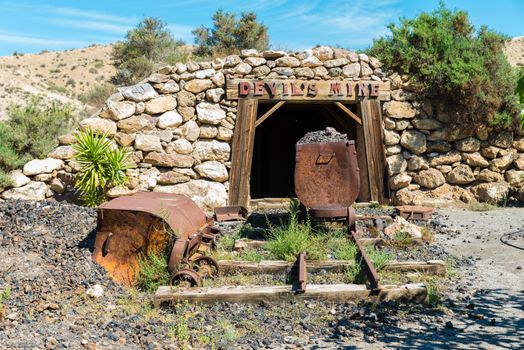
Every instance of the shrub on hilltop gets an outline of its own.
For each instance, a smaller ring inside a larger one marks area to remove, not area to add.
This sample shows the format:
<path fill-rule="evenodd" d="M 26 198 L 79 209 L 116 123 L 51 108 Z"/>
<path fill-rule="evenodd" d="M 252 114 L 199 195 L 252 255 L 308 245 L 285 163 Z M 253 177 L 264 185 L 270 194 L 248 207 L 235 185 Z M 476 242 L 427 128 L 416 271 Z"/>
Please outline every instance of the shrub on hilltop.
<path fill-rule="evenodd" d="M 520 108 L 515 91 L 517 83 L 517 72 L 511 67 L 504 54 L 504 45 L 508 38 L 483 26 L 477 30 L 470 22 L 467 12 L 447 9 L 441 2 L 440 7 L 431 13 L 423 12 L 413 19 L 401 18 L 399 24 L 389 24 L 391 34 L 374 41 L 369 53 L 379 58 L 385 67 L 410 76 L 412 80 L 412 87 L 432 99 L 443 103 L 447 111 L 457 123 L 472 124 L 498 124 L 503 127 L 516 126 Z"/>

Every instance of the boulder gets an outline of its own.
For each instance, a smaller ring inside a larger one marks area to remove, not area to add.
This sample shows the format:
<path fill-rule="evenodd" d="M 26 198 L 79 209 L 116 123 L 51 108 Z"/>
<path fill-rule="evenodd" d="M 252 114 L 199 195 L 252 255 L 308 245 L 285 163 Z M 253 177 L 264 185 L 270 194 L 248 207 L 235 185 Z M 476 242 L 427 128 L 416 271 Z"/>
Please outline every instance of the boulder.
<path fill-rule="evenodd" d="M 211 213 L 215 207 L 225 206 L 227 202 L 227 191 L 223 184 L 217 182 L 200 179 L 196 180 L 192 180 L 187 182 L 169 186 L 159 186 L 155 187 L 154 191 L 159 192 L 179 194 L 187 195 L 202 209 L 209 213 Z"/>
<path fill-rule="evenodd" d="M 314 56 L 309 56 L 301 61 L 301 66 L 303 67 L 314 68 L 320 66 L 324 65 L 323 64 L 318 57 Z"/>
<path fill-rule="evenodd" d="M 217 161 L 207 161 L 195 166 L 194 168 L 199 175 L 205 178 L 208 178 L 215 181 L 222 182 L 228 180 L 228 173 L 225 165 Z"/>
<path fill-rule="evenodd" d="M 249 74 L 252 70 L 252 66 L 247 63 L 241 62 L 243 63 L 238 64 L 234 69 L 234 71 L 236 74 L 243 75 Z"/>
<path fill-rule="evenodd" d="M 209 79 L 195 79 L 188 82 L 184 85 L 184 89 L 194 94 L 197 94 L 213 87 L 213 82 Z"/>
<path fill-rule="evenodd" d="M 373 70 L 367 63 L 363 62 L 360 63 L 361 67 L 360 76 L 363 77 L 367 77 L 371 76 L 372 73 L 373 75 Z"/>
<path fill-rule="evenodd" d="M 267 59 L 273 59 L 281 57 L 286 55 L 288 54 L 284 51 L 278 50 L 267 50 L 262 53 L 262 56 Z"/>
<path fill-rule="evenodd" d="M 221 121 L 226 118 L 226 114 L 224 110 L 220 106 L 219 104 L 213 104 L 205 102 L 200 102 L 196 107 L 197 117 L 199 122 L 209 124 L 216 125 L 220 124 Z"/>
<path fill-rule="evenodd" d="M 125 186 L 117 186 L 112 188 L 105 194 L 110 198 L 115 198 L 125 196 L 129 196 L 134 194 L 138 192 L 140 188 L 130 189 Z"/>
<path fill-rule="evenodd" d="M 522 170 L 524 170 L 524 154 L 519 154 L 516 158 L 513 163 L 517 169 Z"/>
<path fill-rule="evenodd" d="M 76 143 L 76 138 L 72 135 L 68 134 L 66 135 L 62 135 L 58 137 L 59 144 L 62 145 L 70 145 Z"/>
<path fill-rule="evenodd" d="M 188 121 L 194 118 L 195 114 L 195 108 L 193 107 L 183 107 L 179 106 L 177 109 L 177 110 L 182 117 L 184 122 Z"/>
<path fill-rule="evenodd" d="M 461 161 L 462 157 L 460 153 L 455 151 L 450 151 L 448 153 L 434 157 L 430 160 L 430 166 L 434 167 L 440 165 L 444 165 L 456 163 Z"/>
<path fill-rule="evenodd" d="M 315 74 L 314 73 L 312 69 L 307 67 L 301 67 L 295 69 L 295 75 L 300 78 L 313 78 Z"/>
<path fill-rule="evenodd" d="M 342 68 L 342 76 L 350 78 L 351 77 L 359 77 L 361 68 L 359 63 L 352 63 L 347 65 Z"/>
<path fill-rule="evenodd" d="M 406 187 L 411 183 L 412 177 L 406 174 L 407 173 L 402 173 L 392 177 L 389 179 L 389 183 L 390 189 L 395 190 L 397 190 Z"/>
<path fill-rule="evenodd" d="M 47 158 L 42 160 L 36 159 L 30 161 L 24 165 L 23 170 L 23 174 L 27 176 L 37 175 L 44 173 L 50 173 L 63 167 L 64 163 L 63 160 L 52 158 Z"/>
<path fill-rule="evenodd" d="M 169 111 L 164 113 L 163 113 L 159 118 L 157 122 L 157 126 L 162 129 L 178 127 L 182 122 L 184 118 L 176 111 Z"/>
<path fill-rule="evenodd" d="M 185 139 L 179 139 L 170 143 L 167 148 L 169 154 L 175 152 L 181 154 L 191 154 L 193 150 L 193 148 L 190 142 Z"/>
<path fill-rule="evenodd" d="M 160 142 L 160 137 L 157 135 L 141 134 L 137 134 L 135 138 L 135 140 L 134 145 L 135 149 L 147 152 L 154 151 L 162 152 L 163 150 L 162 146 Z"/>
<path fill-rule="evenodd" d="M 127 147 L 132 145 L 135 139 L 136 134 L 134 133 L 130 133 L 117 132 L 114 137 L 117 143 L 123 147 Z"/>
<path fill-rule="evenodd" d="M 210 125 L 202 125 L 200 128 L 200 133 L 199 138 L 204 139 L 212 139 L 216 137 L 218 133 L 218 131 L 217 127 Z"/>
<path fill-rule="evenodd" d="M 418 131 L 412 130 L 405 130 L 402 134 L 400 140 L 401 145 L 405 148 L 409 150 L 413 153 L 419 155 L 425 152 L 427 147 L 426 144 L 426 136 L 422 133 Z"/>
<path fill-rule="evenodd" d="M 199 141 L 195 142 L 193 156 L 200 162 L 211 160 L 222 161 L 224 162 L 229 160 L 230 154 L 231 149 L 229 144 L 225 142 L 221 142 L 214 140 L 210 141 Z"/>
<path fill-rule="evenodd" d="M 497 204 L 505 202 L 506 198 L 508 197 L 509 191 L 509 184 L 502 182 L 494 182 L 492 183 L 484 183 L 471 187 L 470 190 L 477 200 L 481 202 L 485 202 L 493 204 Z"/>
<path fill-rule="evenodd" d="M 174 110 L 177 105 L 177 101 L 173 96 L 169 95 L 164 95 L 151 100 L 146 103 L 145 108 L 146 113 L 151 114 L 158 114 Z"/>
<path fill-rule="evenodd" d="M 401 173 L 405 171 L 407 167 L 407 163 L 403 156 L 399 154 L 398 154 L 387 157 L 386 159 L 388 171 L 388 175 L 391 176 Z"/>
<path fill-rule="evenodd" d="M 423 157 L 415 155 L 411 155 L 413 156 L 407 161 L 407 169 L 410 171 L 414 171 L 422 169 L 425 170 L 429 168 L 429 166 L 427 162 Z"/>
<path fill-rule="evenodd" d="M 468 184 L 475 181 L 475 177 L 471 169 L 468 165 L 464 164 L 460 164 L 452 169 L 446 176 L 447 182 L 451 184 L 457 184 L 461 185 Z"/>
<path fill-rule="evenodd" d="M 225 93 L 224 89 L 220 88 L 216 88 L 214 89 L 210 89 L 206 91 L 206 98 L 212 102 L 217 103 L 221 100 Z"/>
<path fill-rule="evenodd" d="M 153 128 L 155 124 L 155 120 L 150 116 L 146 114 L 137 115 L 120 121 L 117 124 L 119 130 L 125 133 L 134 133 L 143 130 L 148 130 Z"/>
<path fill-rule="evenodd" d="M 433 168 L 429 168 L 431 169 L 421 171 L 413 178 L 415 182 L 423 187 L 431 189 L 436 188 L 440 186 L 445 183 L 445 179 L 443 175 L 439 170 Z"/>
<path fill-rule="evenodd" d="M 492 146 L 490 146 L 481 149 L 481 154 L 485 157 L 491 159 L 492 159 L 496 158 L 501 150 L 500 148 Z"/>
<path fill-rule="evenodd" d="M 398 144 L 400 140 L 400 136 L 397 132 L 388 130 L 384 130 L 384 141 L 385 145 L 389 146 Z"/>
<path fill-rule="evenodd" d="M 416 114 L 415 108 L 408 102 L 394 101 L 389 101 L 384 104 L 384 109 L 387 116 L 394 119 L 400 119 L 404 118 L 409 119 L 414 118 Z"/>
<path fill-rule="evenodd" d="M 180 129 L 184 138 L 190 141 L 196 141 L 198 138 L 200 133 L 200 129 L 198 125 L 195 121 L 191 120 L 182 125 Z"/>
<path fill-rule="evenodd" d="M 312 55 L 318 58 L 322 61 L 325 61 L 333 59 L 334 55 L 334 51 L 331 47 L 325 46 L 319 46 L 312 49 Z"/>
<path fill-rule="evenodd" d="M 53 158 L 66 160 L 67 159 L 71 159 L 76 153 L 76 152 L 72 146 L 57 146 L 53 151 L 48 154 L 48 157 Z"/>
<path fill-rule="evenodd" d="M 524 152 L 524 138 L 520 138 L 522 139 L 514 140 L 513 145 L 512 143 L 513 148 L 517 149 L 520 152 Z"/>
<path fill-rule="evenodd" d="M 510 148 L 513 142 L 513 132 L 507 131 L 501 131 L 503 132 L 495 133 L 491 133 L 488 139 L 489 143 L 494 146 L 502 148 Z"/>
<path fill-rule="evenodd" d="M 172 170 L 167 172 L 161 173 L 158 180 L 158 184 L 163 185 L 172 185 L 189 181 L 192 178 L 187 174 L 185 174 L 175 169 Z"/>
<path fill-rule="evenodd" d="M 196 79 L 205 79 L 214 76 L 215 72 L 216 72 L 215 69 L 211 68 L 207 68 L 209 69 L 205 69 L 197 71 L 195 74 Z"/>
<path fill-rule="evenodd" d="M 297 58 L 289 56 L 282 56 L 284 57 L 277 58 L 276 61 L 275 61 L 278 67 L 296 67 L 300 66 L 300 62 Z"/>
<path fill-rule="evenodd" d="M 229 141 L 232 139 L 233 135 L 233 130 L 221 126 L 218 128 L 218 132 L 217 139 L 220 140 L 225 141 Z"/>
<path fill-rule="evenodd" d="M 166 84 L 161 84 L 161 85 L 158 89 L 160 93 L 165 94 L 171 94 L 176 93 L 180 91 L 180 87 L 179 86 L 175 81 L 171 80 L 170 80 L 165 83 Z"/>
<path fill-rule="evenodd" d="M 1 195 L 2 199 L 7 200 L 15 199 L 22 200 L 32 200 L 34 201 L 45 200 L 48 189 L 46 184 L 42 182 L 36 182 L 32 181 L 21 187 L 16 188 L 12 188 L 3 192 Z"/>
<path fill-rule="evenodd" d="M 488 169 L 482 169 L 477 177 L 477 180 L 485 182 L 500 182 L 504 181 L 504 179 L 503 175 L 497 172 L 492 171 Z"/>
<path fill-rule="evenodd" d="M 173 167 L 188 168 L 193 166 L 194 160 L 193 156 L 174 153 L 168 153 L 150 152 L 144 159 L 144 163 L 148 163 L 155 166 L 166 167 Z"/>
<path fill-rule="evenodd" d="M 384 234 L 390 238 L 394 239 L 396 234 L 399 232 L 408 233 L 409 237 L 417 239 L 422 237 L 421 228 L 418 226 L 409 222 L 401 216 L 396 216 L 392 224 L 388 226 L 384 229 Z"/>
<path fill-rule="evenodd" d="M 224 58 L 224 68 L 234 67 L 235 66 L 242 62 L 242 59 L 237 55 L 229 55 Z"/>
<path fill-rule="evenodd" d="M 82 120 L 79 124 L 81 130 L 91 130 L 96 133 L 101 134 L 107 134 L 111 136 L 115 135 L 117 131 L 117 127 L 116 123 L 110 120 L 105 119 L 101 118 L 94 117 L 92 118 L 87 118 Z"/>
<path fill-rule="evenodd" d="M 465 152 L 476 152 L 480 150 L 481 142 L 477 139 L 473 137 L 469 137 L 461 140 L 455 141 L 455 147 L 458 151 Z"/>
<path fill-rule="evenodd" d="M 338 67 L 346 65 L 350 62 L 349 61 L 347 58 L 345 58 L 341 57 L 343 58 L 338 58 L 330 60 L 326 60 L 324 63 L 324 66 L 329 69 L 330 68 Z"/>
<path fill-rule="evenodd" d="M 244 59 L 244 62 L 248 64 L 253 67 L 257 67 L 262 65 L 266 63 L 266 59 L 261 57 L 248 57 Z"/>
<path fill-rule="evenodd" d="M 117 121 L 123 119 L 127 118 L 133 115 L 136 110 L 136 106 L 134 102 L 128 101 L 123 101 L 117 102 L 109 100 L 106 104 L 108 114 L 110 118 Z"/>
<path fill-rule="evenodd" d="M 418 118 L 412 120 L 412 124 L 418 129 L 423 130 L 434 130 L 439 129 L 443 126 L 442 125 L 438 120 L 434 119 L 418 119 Z"/>
<path fill-rule="evenodd" d="M 462 156 L 462 160 L 466 162 L 466 164 L 467 164 L 473 167 L 480 167 L 484 168 L 489 166 L 489 162 L 477 152 L 473 152 L 475 153 L 464 153 Z"/>
<path fill-rule="evenodd" d="M 516 153 L 509 153 L 505 155 L 505 156 L 491 160 L 489 166 L 490 170 L 501 172 L 508 168 L 513 162 L 517 157 Z"/>
<path fill-rule="evenodd" d="M 51 180 L 50 185 L 50 189 L 54 192 L 60 194 L 64 193 L 65 191 L 65 184 L 59 178 L 55 178 Z"/>
<path fill-rule="evenodd" d="M 505 178 L 506 180 L 511 186 L 520 187 L 524 185 L 524 171 L 511 169 L 505 172 Z"/>
<path fill-rule="evenodd" d="M 21 187 L 27 184 L 31 181 L 28 177 L 23 174 L 21 170 L 13 170 L 9 172 L 10 186 L 16 188 Z"/>
<path fill-rule="evenodd" d="M 452 147 L 450 143 L 446 141 L 435 141 L 433 142 L 429 142 L 427 152 L 435 152 L 444 153 L 449 151 L 453 148 Z"/>
<path fill-rule="evenodd" d="M 154 188 L 157 184 L 160 175 L 160 171 L 156 168 L 152 167 L 142 172 L 139 176 L 139 188 L 142 190 L 150 190 Z"/>
<path fill-rule="evenodd" d="M 183 90 L 178 93 L 177 94 L 177 104 L 181 107 L 191 107 L 195 106 L 196 96 L 190 92 Z"/>
<path fill-rule="evenodd" d="M 120 93 L 127 99 L 137 102 L 143 102 L 149 100 L 158 96 L 158 94 L 154 88 L 148 83 L 142 83 L 144 84 L 139 84 L 119 89 Z"/>

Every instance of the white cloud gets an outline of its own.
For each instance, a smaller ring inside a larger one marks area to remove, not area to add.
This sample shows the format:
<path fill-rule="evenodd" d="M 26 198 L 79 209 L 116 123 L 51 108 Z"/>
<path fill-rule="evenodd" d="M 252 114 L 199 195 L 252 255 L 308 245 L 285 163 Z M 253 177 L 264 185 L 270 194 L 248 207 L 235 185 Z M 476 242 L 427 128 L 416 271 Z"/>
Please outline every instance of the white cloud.
<path fill-rule="evenodd" d="M 61 47 L 65 46 L 76 47 L 86 46 L 90 44 L 80 40 L 70 40 L 50 39 L 31 36 L 3 32 L 0 32 L 0 43 L 19 44 L 33 45 L 37 46 L 54 47 Z"/>
<path fill-rule="evenodd" d="M 110 23 L 106 22 L 94 21 L 77 20 L 67 19 L 62 19 L 57 18 L 53 19 L 50 19 L 49 22 L 55 24 L 63 26 L 69 28 L 73 28 L 90 30 L 95 31 L 100 31 L 108 33 L 120 34 L 122 35 L 126 34 L 128 30 L 133 26 L 131 25 L 126 25 Z"/>
<path fill-rule="evenodd" d="M 135 18 L 123 17 L 104 13 L 96 11 L 85 10 L 81 10 L 73 8 L 53 7 L 48 7 L 49 12 L 57 15 L 70 16 L 89 19 L 98 21 L 115 22 L 134 25 L 138 20 Z"/>

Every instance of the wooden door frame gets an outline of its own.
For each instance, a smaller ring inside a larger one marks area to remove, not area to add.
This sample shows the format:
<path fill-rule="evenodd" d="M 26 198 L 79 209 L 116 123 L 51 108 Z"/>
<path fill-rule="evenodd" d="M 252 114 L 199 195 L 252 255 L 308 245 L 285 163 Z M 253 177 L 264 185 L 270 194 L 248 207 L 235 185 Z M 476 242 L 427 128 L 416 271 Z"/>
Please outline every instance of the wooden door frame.
<path fill-rule="evenodd" d="M 386 163 L 385 159 L 384 134 L 382 120 L 381 105 L 379 100 L 366 98 L 357 102 L 357 113 L 363 124 L 356 123 L 357 129 L 357 148 L 360 172 L 361 184 L 360 201 L 377 201 L 381 203 L 387 203 L 385 169 Z M 233 137 L 231 145 L 231 165 L 229 183 L 229 205 L 234 206 L 238 205 L 248 207 L 250 196 L 250 180 L 254 146 L 254 142 L 259 100 L 251 98 L 238 98 L 237 114 Z M 307 101 L 286 101 L 290 103 L 303 103 Z"/>

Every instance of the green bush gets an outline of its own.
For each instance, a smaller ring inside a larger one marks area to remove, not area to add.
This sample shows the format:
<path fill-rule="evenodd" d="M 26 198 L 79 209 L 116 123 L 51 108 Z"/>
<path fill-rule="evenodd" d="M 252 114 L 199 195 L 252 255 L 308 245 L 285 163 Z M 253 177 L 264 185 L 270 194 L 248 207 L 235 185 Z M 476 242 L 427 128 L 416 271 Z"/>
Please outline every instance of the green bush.
<path fill-rule="evenodd" d="M 73 146 L 76 152 L 75 157 L 81 167 L 76 177 L 75 186 L 80 192 L 80 199 L 88 206 L 96 206 L 103 202 L 106 198 L 106 194 L 109 189 L 124 184 L 127 179 L 125 172 L 131 165 L 128 160 L 129 153 L 115 144 L 107 135 L 99 135 L 90 130 L 78 132 L 75 136 L 77 142 Z"/>
<path fill-rule="evenodd" d="M 41 99 L 33 98 L 26 106 L 13 106 L 9 107 L 7 112 L 8 120 L 0 122 L 0 186 L 4 186 L 9 185 L 9 179 L 6 173 L 12 170 L 20 167 L 28 161 L 34 158 L 45 158 L 50 151 L 57 145 L 57 137 L 71 130 L 75 122 L 74 111 L 70 106 L 56 103 L 46 104 Z"/>
<path fill-rule="evenodd" d="M 98 108 L 102 107 L 105 102 L 110 95 L 115 91 L 115 86 L 111 84 L 107 83 L 102 83 L 104 84 L 97 85 L 93 87 L 85 93 L 80 95 L 79 98 L 82 102 L 90 105 L 94 107 Z"/>
<path fill-rule="evenodd" d="M 255 12 L 243 12 L 239 20 L 237 21 L 235 14 L 218 10 L 212 17 L 213 23 L 213 27 L 209 28 L 202 26 L 192 31 L 195 36 L 195 43 L 198 45 L 195 52 L 198 56 L 205 57 L 213 57 L 239 53 L 243 49 L 256 49 L 260 51 L 268 49 L 269 45 L 269 38 L 267 28 L 264 24 L 258 22 Z"/>
<path fill-rule="evenodd" d="M 423 12 L 414 19 L 401 18 L 399 25 L 389 24 L 391 35 L 376 39 L 368 52 L 380 59 L 386 69 L 390 69 L 405 74 L 409 74 L 413 80 L 411 86 L 428 97 L 441 103 L 457 123 L 472 124 L 490 124 L 500 113 L 503 123 L 496 122 L 497 126 L 507 127 L 507 116 L 511 117 L 511 124 L 516 121 L 519 113 L 519 106 L 515 91 L 517 76 L 504 55 L 504 46 L 507 38 L 485 27 L 476 30 L 470 22 L 467 12 L 448 9 L 441 3 L 440 7 L 431 13 Z"/>
<path fill-rule="evenodd" d="M 112 79 L 113 83 L 120 85 L 128 85 L 134 83 L 150 74 L 158 65 L 163 64 L 170 63 L 173 57 L 183 57 L 179 54 L 179 50 L 184 42 L 175 40 L 163 21 L 159 19 L 149 17 L 142 20 L 137 27 L 129 31 L 126 36 L 126 40 L 116 43 L 113 48 L 112 56 L 117 73 Z"/>

